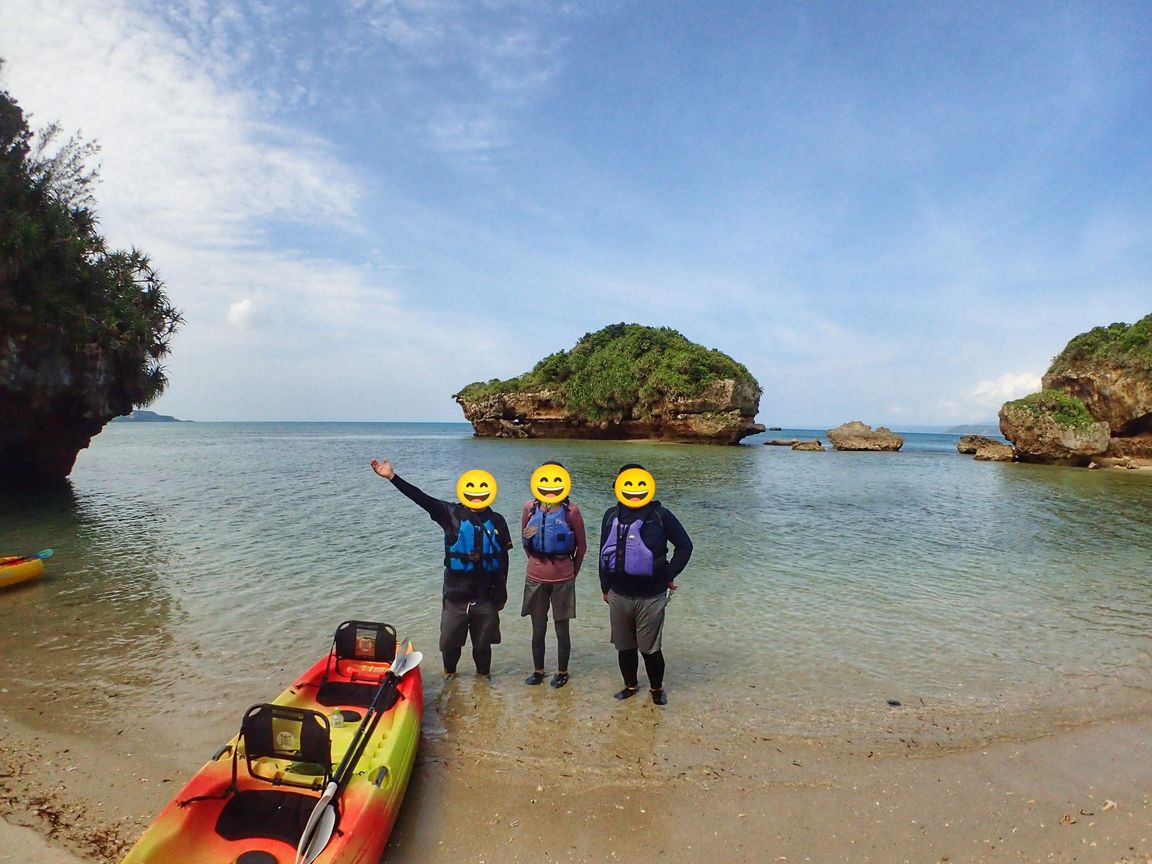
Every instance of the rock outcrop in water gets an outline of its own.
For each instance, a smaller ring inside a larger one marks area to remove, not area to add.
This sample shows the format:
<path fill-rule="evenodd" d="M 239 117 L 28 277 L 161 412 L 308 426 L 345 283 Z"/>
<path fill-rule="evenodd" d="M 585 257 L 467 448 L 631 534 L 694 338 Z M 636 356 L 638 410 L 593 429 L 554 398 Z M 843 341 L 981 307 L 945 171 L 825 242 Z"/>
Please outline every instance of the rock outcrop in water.
<path fill-rule="evenodd" d="M 971 456 L 978 462 L 1014 462 L 1016 458 L 1016 452 L 1010 444 L 980 435 L 962 435 L 961 439 L 956 442 L 956 452 Z"/>
<path fill-rule="evenodd" d="M 1131 325 L 1120 323 L 1094 329 L 1074 338 L 1055 359 L 1042 379 L 1043 392 L 1004 404 L 1000 412 L 1001 433 L 1012 443 L 1020 461 L 1084 466 L 1090 464 L 1152 465 L 1152 314 Z"/>
<path fill-rule="evenodd" d="M 651 439 L 677 442 L 734 444 L 765 429 L 754 421 L 762 389 L 745 367 L 721 352 L 694 344 L 675 330 L 620 323 L 583 336 L 571 350 L 552 354 L 519 378 L 470 384 L 454 396 L 478 437 L 614 439 Z"/>
<path fill-rule="evenodd" d="M 1107 449 L 1109 437 L 1107 424 L 1094 421 L 1080 401 L 1058 390 L 1044 390 L 1039 393 L 1005 404 L 1000 411 L 1001 432 L 1010 440 L 1020 461 L 1085 466 L 1091 462 L 1093 456 L 1101 454 Z"/>
<path fill-rule="evenodd" d="M 808 441 L 793 441 L 790 448 L 795 451 L 801 451 L 824 452 L 825 448 L 819 439 L 812 439 Z"/>
<path fill-rule="evenodd" d="M 957 450 L 959 454 L 971 455 L 975 454 L 980 447 L 986 446 L 996 442 L 982 435 L 974 434 L 962 435 L 957 444 Z"/>
<path fill-rule="evenodd" d="M 961 437 L 957 443 L 957 452 L 966 455 L 973 455 L 976 461 L 1003 461 L 1008 462 L 1015 461 L 1015 451 L 1011 445 L 977 434 L 969 434 Z"/>
<path fill-rule="evenodd" d="M 1016 462 L 1016 456 L 1014 448 L 1010 445 L 1002 442 L 991 441 L 988 444 L 982 445 L 975 450 L 973 457 L 975 461 Z"/>
<path fill-rule="evenodd" d="M 879 427 L 875 430 L 869 425 L 859 421 L 851 421 L 828 431 L 827 435 L 832 446 L 839 451 L 883 451 L 892 452 L 900 450 L 905 440 L 885 427 Z"/>

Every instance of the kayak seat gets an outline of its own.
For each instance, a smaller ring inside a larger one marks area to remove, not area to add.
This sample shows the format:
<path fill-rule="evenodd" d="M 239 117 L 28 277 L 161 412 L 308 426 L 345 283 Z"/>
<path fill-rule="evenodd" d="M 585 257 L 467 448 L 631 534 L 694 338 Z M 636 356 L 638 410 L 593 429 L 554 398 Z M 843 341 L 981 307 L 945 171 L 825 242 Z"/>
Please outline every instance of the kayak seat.
<path fill-rule="evenodd" d="M 338 626 L 316 699 L 319 704 L 326 706 L 346 705 L 368 708 L 386 671 L 395 659 L 397 642 L 396 629 L 388 624 L 349 620 Z M 352 680 L 336 681 L 330 680 L 333 676 Z M 348 667 L 354 664 L 355 668 L 350 673 Z"/>
<path fill-rule="evenodd" d="M 315 789 L 323 788 L 331 778 L 331 744 L 329 719 L 323 714 L 313 710 L 267 703 L 253 706 L 245 713 L 241 728 L 244 756 L 248 772 L 253 778 L 277 785 L 284 785 Z M 233 752 L 233 772 L 235 776 L 239 747 Z"/>
<path fill-rule="evenodd" d="M 388 624 L 358 621 L 345 621 L 338 626 L 334 636 L 331 655 L 335 662 L 335 672 L 340 673 L 340 662 L 344 660 L 354 661 L 359 664 L 391 664 L 396 655 L 397 637 L 395 628 Z"/>

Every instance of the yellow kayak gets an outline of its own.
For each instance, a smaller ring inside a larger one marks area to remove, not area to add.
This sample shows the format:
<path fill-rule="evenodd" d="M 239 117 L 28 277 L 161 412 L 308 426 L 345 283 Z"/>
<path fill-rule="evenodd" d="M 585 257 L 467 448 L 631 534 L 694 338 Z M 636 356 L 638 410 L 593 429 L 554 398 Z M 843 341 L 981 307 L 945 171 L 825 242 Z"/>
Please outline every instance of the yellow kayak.
<path fill-rule="evenodd" d="M 38 557 L 27 558 L 20 556 L 0 557 L 0 589 L 37 579 L 41 576 L 44 570 L 44 561 Z"/>

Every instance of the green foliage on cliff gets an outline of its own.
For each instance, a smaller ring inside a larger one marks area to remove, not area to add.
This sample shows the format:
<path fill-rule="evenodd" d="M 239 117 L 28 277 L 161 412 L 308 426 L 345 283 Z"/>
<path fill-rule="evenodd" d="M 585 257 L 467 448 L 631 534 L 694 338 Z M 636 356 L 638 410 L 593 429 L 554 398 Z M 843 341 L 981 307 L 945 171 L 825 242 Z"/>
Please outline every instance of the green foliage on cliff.
<path fill-rule="evenodd" d="M 1063 426 L 1079 429 L 1085 429 L 1097 422 L 1081 400 L 1062 391 L 1051 389 L 1047 389 L 1005 404 L 1005 408 L 1025 411 L 1037 418 L 1047 416 Z"/>
<path fill-rule="evenodd" d="M 1047 374 L 1063 374 L 1077 369 L 1102 363 L 1140 370 L 1152 374 L 1152 313 L 1133 324 L 1118 323 L 1097 327 L 1072 339 L 1060 354 L 1053 359 Z"/>
<path fill-rule="evenodd" d="M 468 400 L 480 400 L 509 392 L 552 390 L 568 411 L 591 421 L 650 416 L 654 404 L 668 398 L 691 398 L 701 396 L 710 384 L 720 379 L 734 379 L 760 392 L 759 385 L 745 367 L 722 352 L 692 343 L 676 330 L 621 323 L 584 335 L 571 350 L 554 353 L 538 362 L 531 371 L 512 379 L 472 383 L 458 394 Z"/>
<path fill-rule="evenodd" d="M 0 352 L 0 397 L 23 400 L 24 410 L 62 398 L 76 401 L 75 416 L 123 413 L 155 400 L 167 383 L 160 361 L 168 352 L 170 339 L 183 320 L 166 296 L 163 284 L 142 252 L 109 249 L 99 232 L 90 194 L 95 174 L 86 164 L 97 148 L 74 139 L 61 143 L 55 125 L 34 136 L 19 105 L 5 92 L 0 90 L 0 333 L 5 341 Z"/>

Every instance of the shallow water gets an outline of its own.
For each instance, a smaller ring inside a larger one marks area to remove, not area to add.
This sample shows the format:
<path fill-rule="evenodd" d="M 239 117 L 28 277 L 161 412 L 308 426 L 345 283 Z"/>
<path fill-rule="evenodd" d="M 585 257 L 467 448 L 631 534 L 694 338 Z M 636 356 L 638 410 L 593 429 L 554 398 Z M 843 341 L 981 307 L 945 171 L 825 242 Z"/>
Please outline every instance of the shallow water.
<path fill-rule="evenodd" d="M 1152 479 L 1147 472 L 1090 471 L 974 461 L 955 452 L 956 436 L 909 435 L 901 453 L 807 453 L 750 443 L 732 448 L 616 442 L 516 442 L 473 439 L 465 424 L 111 424 L 82 455 L 66 489 L 0 501 L 0 554 L 56 548 L 40 583 L 0 594 L 6 699 L 44 702 L 36 721 L 105 730 L 131 723 L 162 737 L 178 729 L 186 745 L 209 751 L 249 704 L 273 697 L 326 648 L 336 624 L 350 618 L 391 621 L 425 651 L 430 735 L 479 731 L 494 743 L 564 725 L 578 739 L 611 722 L 618 677 L 592 557 L 579 581 L 572 684 L 561 694 L 519 683 L 530 666 L 527 621 L 518 616 L 524 559 L 515 551 L 503 645 L 497 648 L 491 690 L 461 679 L 442 691 L 436 652 L 442 546 L 438 527 L 367 466 L 372 457 L 390 457 L 401 474 L 434 495 L 452 499 L 458 472 L 474 466 L 492 470 L 501 485 L 496 507 L 514 523 L 526 495 L 528 473 L 547 458 L 567 465 L 594 544 L 617 466 L 639 460 L 656 476 L 659 496 L 692 534 L 696 552 L 670 606 L 665 641 L 674 724 L 706 724 L 717 734 L 797 735 L 842 740 L 911 736 L 948 745 L 1045 731 L 1059 725 L 1152 708 Z M 771 437 L 814 437 L 823 431 L 785 430 Z"/>

